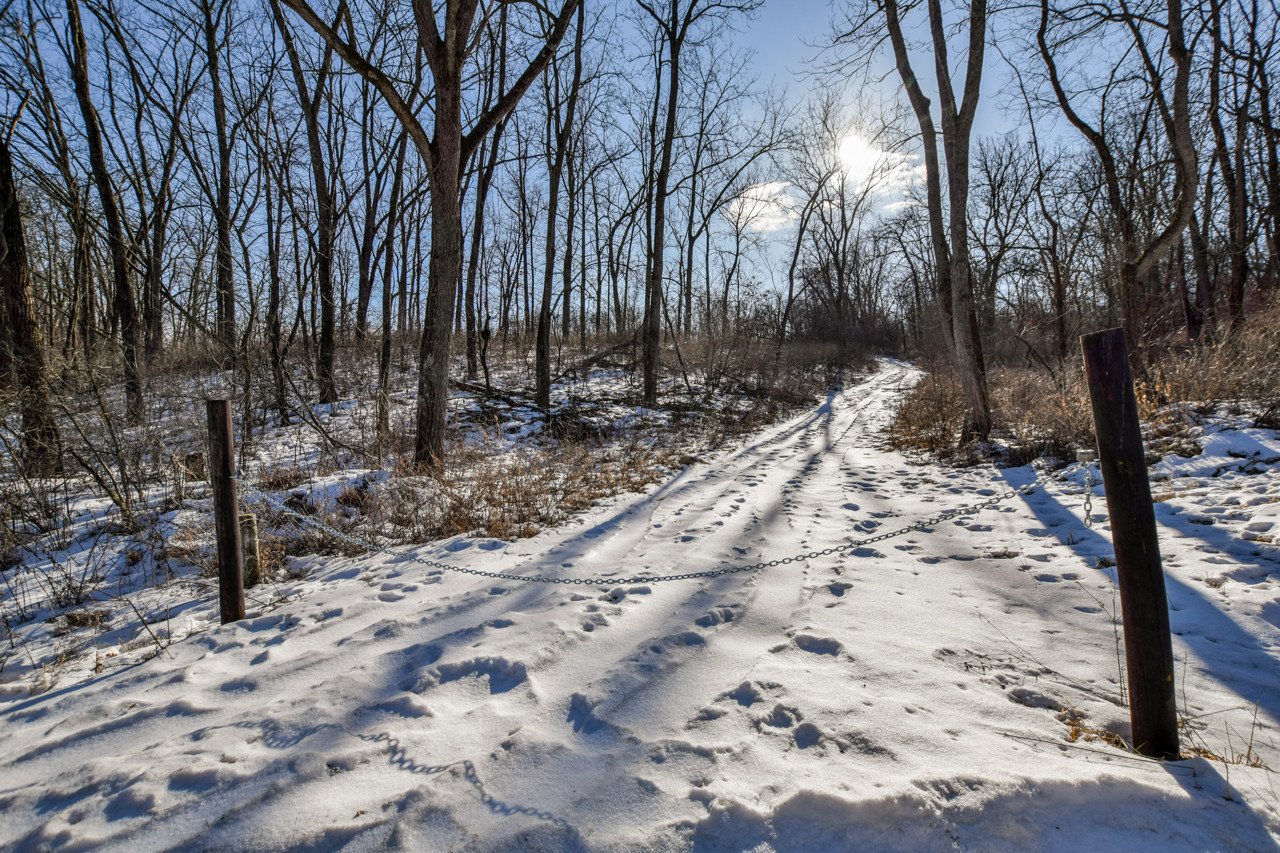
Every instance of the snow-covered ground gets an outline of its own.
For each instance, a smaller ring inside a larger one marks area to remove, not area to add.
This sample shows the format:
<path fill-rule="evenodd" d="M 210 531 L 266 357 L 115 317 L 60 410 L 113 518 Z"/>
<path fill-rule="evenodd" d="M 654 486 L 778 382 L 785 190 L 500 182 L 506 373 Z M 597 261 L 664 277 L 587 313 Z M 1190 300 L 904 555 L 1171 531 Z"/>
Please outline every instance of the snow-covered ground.
<path fill-rule="evenodd" d="M 899 527 L 946 507 L 966 505 L 1036 477 L 1031 468 L 954 470 L 911 464 L 883 445 L 881 430 L 912 368 L 888 361 L 867 380 L 648 491 L 603 503 L 571 525 L 514 543 L 461 538 L 389 555 L 327 560 L 265 613 L 193 634 L 147 662 L 64 680 L 46 693 L 0 697 L 0 847 L 26 849 L 780 850 L 1274 850 L 1280 837 L 1277 728 L 1280 723 L 1280 549 L 1270 541 L 1280 509 L 1277 434 L 1219 425 L 1205 431 L 1203 456 L 1161 462 L 1156 489 L 1187 744 L 1213 756 L 1160 764 L 1111 746 L 1105 734 L 1128 732 L 1118 670 L 1111 551 L 1100 492 L 1086 528 L 1079 476 L 983 512 L 836 557 L 702 580 L 597 587 L 496 582 L 426 567 L 415 556 L 486 570 L 578 578 L 670 574 L 785 557 Z"/>

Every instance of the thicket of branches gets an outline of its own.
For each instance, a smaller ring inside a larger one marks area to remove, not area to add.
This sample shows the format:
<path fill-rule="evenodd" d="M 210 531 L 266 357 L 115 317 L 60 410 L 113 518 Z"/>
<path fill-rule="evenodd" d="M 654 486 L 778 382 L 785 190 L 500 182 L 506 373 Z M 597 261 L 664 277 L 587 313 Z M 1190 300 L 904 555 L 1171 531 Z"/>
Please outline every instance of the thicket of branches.
<path fill-rule="evenodd" d="M 48 396 L 108 376 L 123 389 L 122 416 L 143 420 L 150 386 L 176 363 L 200 363 L 263 379 L 268 405 L 283 415 L 301 402 L 336 402 L 338 352 L 375 353 L 383 431 L 393 363 L 418 347 L 414 460 L 441 462 L 449 381 L 485 376 L 490 346 L 533 352 L 533 400 L 546 409 L 562 353 L 635 346 L 644 403 L 656 403 L 661 376 L 683 369 L 682 352 L 732 339 L 830 341 L 846 351 L 900 347 L 939 354 L 954 370 L 964 402 L 964 438 L 984 437 L 992 426 L 988 368 L 1025 360 L 1052 377 L 1068 371 L 1080 330 L 1122 322 L 1144 372 L 1175 344 L 1232 341 L 1280 277 L 1280 175 L 1275 0 L 1151 0 L 1006 6 L 854 0 L 837 4 L 831 43 L 811 69 L 825 82 L 798 106 L 756 82 L 733 34 L 763 0 L 637 0 L 622 2 L 204 0 L 174 4 L 95 0 L 9 0 L 0 4 L 0 79 L 5 95 L 0 180 L 5 216 L 0 261 L 6 315 L 0 374 L 22 411 L 22 460 L 33 476 L 56 468 L 59 439 Z M 982 104 L 1023 123 L 1004 137 L 974 134 Z"/>

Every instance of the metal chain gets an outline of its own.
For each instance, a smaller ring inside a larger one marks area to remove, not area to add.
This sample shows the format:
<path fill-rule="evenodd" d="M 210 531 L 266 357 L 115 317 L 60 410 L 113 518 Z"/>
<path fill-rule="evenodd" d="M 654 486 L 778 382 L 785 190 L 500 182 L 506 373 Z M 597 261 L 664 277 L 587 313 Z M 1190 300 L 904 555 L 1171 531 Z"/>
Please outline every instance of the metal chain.
<path fill-rule="evenodd" d="M 904 527 L 827 548 L 745 565 L 728 565 L 706 570 L 667 575 L 639 575 L 627 577 L 598 577 L 575 578 L 526 575 L 469 568 L 414 555 L 409 561 L 439 570 L 493 579 L 532 583 L 576 585 L 611 586 L 712 578 L 744 572 L 751 572 L 840 554 L 913 532 L 918 532 L 955 518 L 973 514 L 1017 496 L 1029 494 L 1053 479 L 1063 480 L 1082 465 L 1078 463 L 1052 474 L 1041 474 L 1035 481 L 968 506 L 945 510 Z M 341 540 L 357 546 L 369 553 L 396 556 L 397 552 L 342 531 L 316 517 L 292 510 L 264 493 L 255 490 L 246 500 L 260 499 L 281 514 L 290 516 L 312 525 Z"/>
<path fill-rule="evenodd" d="M 1084 523 L 1087 528 L 1092 528 L 1093 524 L 1092 513 L 1092 498 L 1095 481 L 1093 475 L 1092 466 L 1085 465 L 1085 484 L 1083 505 Z"/>
<path fill-rule="evenodd" d="M 1092 512 L 1092 504 L 1093 490 L 1097 482 L 1094 477 L 1092 464 L 1097 458 L 1097 453 L 1089 450 L 1079 450 L 1077 454 L 1078 464 L 1084 468 L 1083 520 L 1086 527 L 1091 529 L 1093 525 Z"/>

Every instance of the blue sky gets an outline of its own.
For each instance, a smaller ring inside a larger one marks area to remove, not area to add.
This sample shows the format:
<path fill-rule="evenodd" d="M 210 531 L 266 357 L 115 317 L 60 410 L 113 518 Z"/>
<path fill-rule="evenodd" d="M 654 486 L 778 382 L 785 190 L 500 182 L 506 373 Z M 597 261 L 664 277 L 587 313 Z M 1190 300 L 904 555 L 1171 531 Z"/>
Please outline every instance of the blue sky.
<path fill-rule="evenodd" d="M 755 68 L 765 84 L 771 79 L 788 90 L 793 100 L 799 100 L 816 83 L 805 75 L 808 63 L 830 36 L 830 23 L 834 15 L 831 0 L 767 0 L 754 19 L 740 26 L 740 43 L 755 52 Z M 986 55 L 983 90 L 975 125 L 975 137 L 1009 130 L 1021 121 L 1021 116 L 1007 116 L 1004 111 L 1003 92 L 1011 78 L 998 52 L 989 46 Z M 885 54 L 878 59 L 877 67 L 887 74 L 882 85 L 887 96 L 896 97 L 900 95 L 899 77 Z M 932 97 L 933 61 L 930 54 L 915 54 L 913 62 L 925 89 Z M 952 48 L 952 62 L 963 58 L 964 44 Z M 959 88 L 962 78 L 957 75 L 955 87 Z M 845 0 L 835 0 L 838 8 Z"/>

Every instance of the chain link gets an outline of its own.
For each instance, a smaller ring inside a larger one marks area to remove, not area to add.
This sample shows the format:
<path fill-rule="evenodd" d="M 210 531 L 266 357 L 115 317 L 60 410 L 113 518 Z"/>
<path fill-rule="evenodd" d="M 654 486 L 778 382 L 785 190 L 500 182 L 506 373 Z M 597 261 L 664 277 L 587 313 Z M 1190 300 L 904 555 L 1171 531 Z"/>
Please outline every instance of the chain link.
<path fill-rule="evenodd" d="M 1086 528 L 1092 528 L 1093 524 L 1092 513 L 1092 500 L 1094 488 L 1097 482 L 1094 476 L 1092 464 L 1099 458 L 1096 451 L 1085 449 L 1077 450 L 1077 462 L 1084 469 L 1083 520 Z"/>
<path fill-rule="evenodd" d="M 1084 467 L 1085 473 L 1085 484 L 1083 499 L 1083 507 L 1084 523 L 1087 528 L 1092 528 L 1093 524 L 1092 513 L 1092 499 L 1095 482 L 1091 465 L 1086 464 Z"/>
<path fill-rule="evenodd" d="M 946 521 L 976 513 L 1016 496 L 1029 494 L 1054 479 L 1063 480 L 1083 464 L 1076 463 L 1053 474 L 1042 474 L 1034 481 L 968 506 L 945 510 L 906 526 L 832 547 L 744 565 L 725 565 L 712 569 L 668 575 L 639 575 L 624 577 L 596 577 L 576 578 L 518 574 L 465 567 L 414 555 L 409 560 L 432 569 L 505 581 L 550 584 L 603 586 L 614 586 L 714 578 L 739 573 L 757 571 L 836 555 L 862 548 L 909 533 L 922 531 Z M 264 502 L 278 513 L 298 519 L 371 554 L 403 557 L 402 553 L 347 533 L 313 516 L 290 509 L 281 502 L 260 491 L 254 490 L 243 500 Z M 1090 486 L 1086 491 L 1086 519 L 1089 503 Z"/>

